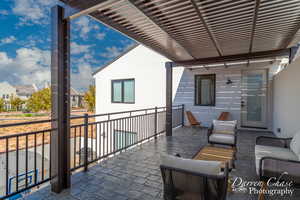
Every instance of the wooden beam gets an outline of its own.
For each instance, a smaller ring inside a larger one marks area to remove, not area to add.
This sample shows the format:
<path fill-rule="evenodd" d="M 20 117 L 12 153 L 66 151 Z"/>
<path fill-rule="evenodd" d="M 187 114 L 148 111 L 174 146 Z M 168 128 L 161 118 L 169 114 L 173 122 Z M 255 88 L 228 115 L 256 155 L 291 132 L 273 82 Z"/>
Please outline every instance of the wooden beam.
<path fill-rule="evenodd" d="M 250 38 L 249 53 L 251 53 L 253 48 L 253 43 L 255 32 L 257 21 L 258 13 L 261 0 L 260 2 L 260 0 L 256 0 L 255 2 L 255 6 L 253 19 L 252 24 L 252 29 Z M 249 59 L 247 62 L 247 67 L 249 67 L 250 63 Z"/>
<path fill-rule="evenodd" d="M 157 46 L 155 46 L 149 42 L 149 40 L 144 39 L 141 37 L 126 29 L 120 25 L 110 20 L 106 17 L 102 15 L 99 11 L 96 11 L 90 14 L 90 16 L 94 18 L 96 20 L 100 22 L 110 28 L 114 30 L 127 37 L 131 38 L 131 39 L 140 43 L 155 51 L 171 60 L 175 60 L 177 59 L 173 56 L 167 51 L 161 47 Z"/>
<path fill-rule="evenodd" d="M 194 0 L 190 0 L 192 4 L 196 11 L 196 12 L 200 19 L 203 24 L 204 27 L 215 47 L 220 57 L 221 56 L 223 55 L 223 54 L 221 49 L 214 35 L 210 29 L 209 29 L 208 25 L 205 20 L 202 14 Z"/>
<path fill-rule="evenodd" d="M 70 21 L 63 18 L 65 9 L 58 5 L 51 8 L 51 30 L 52 34 L 51 57 L 51 93 L 52 99 L 51 118 L 55 120 L 50 124 L 53 130 L 51 133 L 51 156 L 50 160 L 51 164 L 51 187 L 53 191 L 58 193 L 65 189 L 70 187 L 70 102 L 69 98 L 70 90 Z"/>
<path fill-rule="evenodd" d="M 194 52 L 189 50 L 189 48 L 185 43 L 180 41 L 176 39 L 176 36 L 171 33 L 168 29 L 167 27 L 166 27 L 161 23 L 153 17 L 150 14 L 143 10 L 138 7 L 135 3 L 135 1 L 131 0 L 126 0 L 131 6 L 134 9 L 138 12 L 142 14 L 146 19 L 156 27 L 166 34 L 167 35 L 179 45 L 192 57 L 196 59 L 197 57 L 198 56 L 194 55 L 193 56 Z"/>
<path fill-rule="evenodd" d="M 245 61 L 249 59 L 258 59 L 274 57 L 281 56 L 290 56 L 290 48 L 286 49 L 282 49 L 269 51 L 259 52 L 258 52 L 243 54 L 230 55 L 226 56 L 215 57 L 203 58 L 194 60 L 180 61 L 176 61 L 175 64 L 177 66 L 192 66 L 203 65 L 221 63 L 228 62 L 241 61 Z"/>
<path fill-rule="evenodd" d="M 252 29 L 250 38 L 249 53 L 251 53 L 253 48 L 253 43 L 255 32 L 257 21 L 258 13 L 260 4 L 260 0 L 256 0 L 255 4 L 255 8 L 254 13 L 252 24 Z"/>
<path fill-rule="evenodd" d="M 190 0 L 197 13 L 197 15 L 198 15 L 206 30 L 206 31 L 208 34 L 216 49 L 219 55 L 219 56 L 223 56 L 223 53 L 221 48 L 217 41 L 217 40 L 214 35 L 212 31 L 210 30 L 208 25 L 203 16 L 195 1 L 196 0 Z M 225 62 L 224 65 L 227 68 L 228 67 Z"/>

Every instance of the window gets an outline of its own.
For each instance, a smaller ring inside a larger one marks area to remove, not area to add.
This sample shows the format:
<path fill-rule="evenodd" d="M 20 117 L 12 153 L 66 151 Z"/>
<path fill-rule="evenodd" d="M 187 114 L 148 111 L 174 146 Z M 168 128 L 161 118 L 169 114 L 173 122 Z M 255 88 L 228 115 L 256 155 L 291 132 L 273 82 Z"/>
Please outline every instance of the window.
<path fill-rule="evenodd" d="M 215 74 L 211 74 L 209 75 L 196 75 L 195 78 L 195 105 L 208 106 L 215 106 L 215 87 L 216 81 Z"/>
<path fill-rule="evenodd" d="M 118 130 L 114 130 L 114 142 L 115 150 L 118 150 L 124 148 L 133 144 L 137 141 L 137 134 L 135 132 L 131 132 Z"/>
<path fill-rule="evenodd" d="M 6 97 L 6 95 L 4 93 L 2 97 L 4 100 Z"/>
<path fill-rule="evenodd" d="M 115 103 L 134 103 L 135 101 L 135 83 L 134 79 L 126 79 L 122 80 L 112 80 L 112 102 Z"/>

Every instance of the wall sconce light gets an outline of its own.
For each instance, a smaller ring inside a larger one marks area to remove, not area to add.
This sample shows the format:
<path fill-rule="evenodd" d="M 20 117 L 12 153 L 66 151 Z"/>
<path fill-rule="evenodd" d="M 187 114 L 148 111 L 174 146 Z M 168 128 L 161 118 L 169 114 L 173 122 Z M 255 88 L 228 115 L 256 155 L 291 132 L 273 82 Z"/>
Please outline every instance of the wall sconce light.
<path fill-rule="evenodd" d="M 233 83 L 231 79 L 229 78 L 228 77 L 226 84 L 229 85 Z"/>

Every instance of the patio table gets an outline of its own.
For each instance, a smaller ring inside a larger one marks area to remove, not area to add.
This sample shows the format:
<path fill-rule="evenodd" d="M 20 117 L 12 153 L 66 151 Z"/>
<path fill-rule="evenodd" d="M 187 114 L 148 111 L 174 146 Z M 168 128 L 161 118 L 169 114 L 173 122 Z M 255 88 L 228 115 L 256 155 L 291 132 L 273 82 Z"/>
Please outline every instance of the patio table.
<path fill-rule="evenodd" d="M 225 166 L 225 163 L 228 162 L 229 166 L 229 170 L 231 170 L 235 167 L 234 164 L 236 150 L 233 148 L 229 148 L 217 147 L 208 145 L 208 146 L 203 147 L 193 158 L 193 159 L 200 160 L 214 161 L 218 161 L 222 162 L 222 168 L 226 167 Z"/>

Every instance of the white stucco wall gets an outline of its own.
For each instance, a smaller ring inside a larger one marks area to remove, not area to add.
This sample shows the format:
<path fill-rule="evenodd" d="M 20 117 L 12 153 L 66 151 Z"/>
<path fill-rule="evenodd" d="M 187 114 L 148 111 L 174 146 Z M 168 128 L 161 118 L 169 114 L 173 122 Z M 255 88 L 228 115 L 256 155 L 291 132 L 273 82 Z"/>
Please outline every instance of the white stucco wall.
<path fill-rule="evenodd" d="M 273 116 L 274 124 L 273 129 L 275 134 L 279 136 L 285 137 L 289 137 L 294 135 L 296 131 L 300 130 L 300 116 L 299 118 L 300 110 L 300 78 L 299 80 L 300 74 L 300 60 L 299 57 L 296 61 L 289 65 L 283 70 L 275 76 L 274 81 L 274 89 L 273 93 L 274 97 L 274 111 Z M 281 132 L 276 131 L 280 127 Z"/>
<path fill-rule="evenodd" d="M 165 71 L 165 63 L 168 59 L 149 49 L 141 45 L 139 45 L 101 71 L 94 75 L 96 86 L 96 114 L 131 110 L 165 106 L 165 90 L 166 92 L 165 79 L 166 74 Z M 118 79 L 129 79 L 134 77 L 135 81 L 135 104 L 111 103 L 111 80 Z M 175 68 L 173 72 L 173 97 L 175 95 L 183 69 L 184 68 Z"/>

